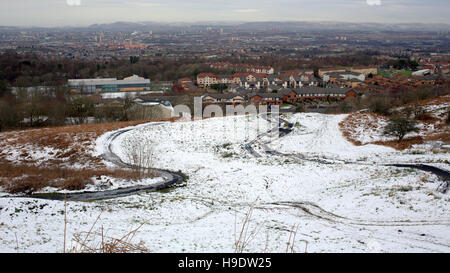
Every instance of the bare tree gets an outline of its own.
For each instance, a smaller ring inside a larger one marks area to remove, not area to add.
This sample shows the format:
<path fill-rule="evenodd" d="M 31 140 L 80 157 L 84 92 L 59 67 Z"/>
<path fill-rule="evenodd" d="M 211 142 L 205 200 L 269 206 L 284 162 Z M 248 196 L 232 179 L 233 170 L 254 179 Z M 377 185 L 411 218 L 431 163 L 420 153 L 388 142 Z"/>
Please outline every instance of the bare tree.
<path fill-rule="evenodd" d="M 78 96 L 76 97 L 70 97 L 70 111 L 71 117 L 75 122 L 75 124 L 83 124 L 88 122 L 89 115 L 90 116 L 94 116 L 94 113 L 95 107 L 93 103 L 90 99 L 83 97 Z"/>
<path fill-rule="evenodd" d="M 0 131 L 7 128 L 14 128 L 20 120 L 18 110 L 16 106 L 9 103 L 5 101 L 0 101 Z"/>
<path fill-rule="evenodd" d="M 42 116 L 43 116 L 45 111 L 43 103 L 45 100 L 44 96 L 40 94 L 36 91 L 37 92 L 33 91 L 29 92 L 29 99 L 27 103 L 25 104 L 23 110 L 24 110 L 25 118 L 26 116 L 29 120 L 29 125 L 32 127 L 41 122 Z"/>

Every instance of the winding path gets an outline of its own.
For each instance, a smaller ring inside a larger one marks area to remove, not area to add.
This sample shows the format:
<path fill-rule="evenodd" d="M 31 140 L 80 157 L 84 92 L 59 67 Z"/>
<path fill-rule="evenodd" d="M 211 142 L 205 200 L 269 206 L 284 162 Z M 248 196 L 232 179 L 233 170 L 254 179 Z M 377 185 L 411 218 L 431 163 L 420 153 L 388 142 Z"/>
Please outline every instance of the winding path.
<path fill-rule="evenodd" d="M 262 134 L 258 135 L 256 139 L 248 143 L 243 144 L 243 148 L 255 157 L 262 157 L 253 147 L 254 144 L 259 142 L 264 150 L 265 153 L 269 155 L 275 156 L 294 157 L 303 160 L 315 162 L 323 164 L 336 164 L 336 159 L 330 160 L 323 158 L 309 158 L 300 154 L 286 154 L 272 149 L 268 146 L 273 140 L 263 141 L 263 137 L 269 136 L 278 131 L 278 137 L 283 137 L 291 133 L 294 125 L 286 120 L 279 118 L 278 127 L 273 128 Z M 437 191 L 445 193 L 450 189 L 450 171 L 438 168 L 437 167 L 424 164 L 400 164 L 379 164 L 382 166 L 405 168 L 412 168 L 435 174 L 443 180 L 441 184 L 438 186 Z M 271 113 L 266 113 L 259 115 L 268 122 L 275 123 L 271 118 Z M 341 161 L 345 164 L 353 164 L 362 165 L 358 162 Z"/>
<path fill-rule="evenodd" d="M 164 181 L 144 186 L 136 186 L 111 190 L 91 192 L 87 191 L 83 192 L 66 194 L 61 193 L 39 194 L 33 194 L 25 197 L 52 200 L 83 201 L 103 200 L 123 197 L 143 192 L 156 191 L 172 187 L 183 182 L 184 178 L 182 174 L 168 170 L 148 168 L 158 175 L 164 178 Z M 112 143 L 121 135 L 136 128 L 128 128 L 115 131 L 111 133 L 104 144 L 105 146 L 104 152 L 101 157 L 106 161 L 110 162 L 121 168 L 132 169 L 131 165 L 124 162 L 112 151 Z M 150 123 L 145 127 L 158 125 L 162 123 Z"/>
<path fill-rule="evenodd" d="M 35 194 L 20 197 L 34 198 L 52 200 L 86 201 L 110 199 L 127 196 L 143 192 L 156 191 L 172 187 L 183 182 L 184 180 L 183 174 L 178 173 L 168 170 L 149 168 L 164 179 L 164 181 L 145 186 L 136 186 L 112 190 L 98 191 L 95 192 L 89 191 L 65 194 L 61 193 Z M 255 157 L 263 157 L 253 147 L 258 141 L 266 154 L 274 156 L 294 157 L 300 159 L 325 164 L 336 164 L 335 160 L 331 160 L 319 158 L 309 158 L 305 156 L 297 154 L 285 154 L 272 149 L 268 146 L 273 140 L 263 141 L 262 138 L 269 137 L 274 133 L 278 134 L 278 137 L 283 137 L 291 133 L 294 125 L 286 120 L 279 118 L 277 126 L 262 134 L 258 135 L 256 139 L 248 143 L 242 145 L 243 149 Z M 135 129 L 135 127 L 122 129 L 109 133 L 110 134 L 104 144 L 104 152 L 101 156 L 104 160 L 112 163 L 120 168 L 131 169 L 131 165 L 122 161 L 123 160 L 112 151 L 112 143 L 121 135 Z M 389 166 L 410 168 L 414 168 L 433 173 L 442 178 L 443 182 L 437 189 L 443 193 L 447 192 L 450 185 L 450 172 L 436 167 L 422 164 L 385 164 L 381 166 Z M 260 116 L 269 122 L 274 122 L 270 113 L 263 113 Z M 162 123 L 158 122 L 145 125 L 146 127 L 159 125 Z M 342 162 L 346 164 L 362 164 L 357 162 Z"/>
<path fill-rule="evenodd" d="M 349 228 L 350 232 L 354 229 L 356 233 L 362 226 L 367 228 L 381 226 L 393 227 L 426 226 L 443 226 L 448 227 L 450 224 L 450 219 L 428 220 L 371 220 L 347 218 L 325 210 L 315 203 L 308 201 L 282 201 L 262 204 L 256 208 L 263 209 L 270 209 L 274 206 L 281 208 L 292 209 L 297 209 L 303 213 L 299 215 L 295 213 L 295 216 L 306 216 L 321 220 L 330 224 L 330 228 L 335 228 L 337 223 L 342 224 Z M 376 231 L 370 232 L 370 239 L 374 240 L 390 242 L 394 239 L 397 243 L 424 249 L 428 251 L 436 251 L 436 247 L 450 249 L 450 242 L 430 235 L 421 233 L 415 234 L 414 232 L 398 230 L 397 233 L 402 234 L 400 242 L 398 234 L 378 236 Z M 266 141 L 262 139 L 277 130 L 273 128 L 260 135 L 254 140 L 242 146 L 253 155 L 254 153 L 258 157 L 263 157 L 256 152 L 252 145 L 259 143 L 267 155 L 277 156 L 292 157 L 298 158 L 302 160 L 312 161 L 323 164 L 335 164 L 336 160 L 332 160 L 320 158 L 309 158 L 303 155 L 282 153 L 272 149 L 268 146 L 272 140 Z M 432 173 L 443 179 L 437 190 L 444 193 L 448 190 L 450 181 L 450 172 L 436 167 L 423 164 L 383 164 L 379 166 L 389 166 L 403 168 L 413 168 Z M 293 125 L 286 120 L 280 119 L 279 125 L 279 137 L 282 137 L 292 132 Z M 269 114 L 261 116 L 269 122 L 274 122 Z M 341 161 L 345 164 L 362 164 L 357 162 L 351 162 Z"/>

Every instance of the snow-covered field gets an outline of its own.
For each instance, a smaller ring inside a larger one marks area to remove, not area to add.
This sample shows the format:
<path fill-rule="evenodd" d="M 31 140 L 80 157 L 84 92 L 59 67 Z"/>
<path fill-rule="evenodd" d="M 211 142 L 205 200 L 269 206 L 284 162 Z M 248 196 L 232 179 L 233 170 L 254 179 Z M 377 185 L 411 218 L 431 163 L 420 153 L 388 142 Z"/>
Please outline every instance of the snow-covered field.
<path fill-rule="evenodd" d="M 417 170 L 382 166 L 387 163 L 425 163 L 448 169 L 449 154 L 419 153 L 408 150 L 402 152 L 386 147 L 373 145 L 355 146 L 343 137 L 338 125 L 346 116 L 305 113 L 286 116 L 295 125 L 292 133 L 271 143 L 270 148 L 290 155 L 284 156 L 266 155 L 257 141 L 254 148 L 263 156 L 256 159 L 244 149 L 242 144 L 252 141 L 260 133 L 274 127 L 263 119 L 255 116 L 216 118 L 190 122 L 163 123 L 153 126 L 141 126 L 118 137 L 113 143 L 112 151 L 127 161 L 123 143 L 137 137 L 149 139 L 154 145 L 154 167 L 184 172 L 189 177 L 185 186 L 153 193 L 146 193 L 110 200 L 90 202 L 68 202 L 67 207 L 67 237 L 69 241 L 78 232 L 88 231 L 99 215 L 99 220 L 93 230 L 103 229 L 108 235 L 118 237 L 145 222 L 133 241 L 143 241 L 152 252 L 234 252 L 235 237 L 239 235 L 245 215 L 251 206 L 255 207 L 248 226 L 248 235 L 255 234 L 244 251 L 249 252 L 286 252 L 286 246 L 294 226 L 297 231 L 294 248 L 296 252 L 359 252 L 450 252 L 450 193 L 443 194 L 436 191 L 441 181 L 437 176 Z M 0 252 L 63 252 L 64 230 L 64 202 L 27 199 L 0 198 Z M 329 164 L 324 164 L 313 159 L 325 159 Z M 96 152 L 102 149 L 101 137 Z"/>

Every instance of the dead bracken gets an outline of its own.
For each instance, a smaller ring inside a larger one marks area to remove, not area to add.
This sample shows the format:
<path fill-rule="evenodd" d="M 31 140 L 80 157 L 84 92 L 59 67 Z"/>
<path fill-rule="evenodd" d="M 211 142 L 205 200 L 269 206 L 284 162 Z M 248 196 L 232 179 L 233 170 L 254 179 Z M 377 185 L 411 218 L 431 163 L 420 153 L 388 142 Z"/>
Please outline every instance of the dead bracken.
<path fill-rule="evenodd" d="M 129 122 L 122 122 L 98 124 L 91 124 L 46 128 L 18 131 L 11 131 L 0 134 L 0 142 L 3 148 L 8 146 L 9 150 L 0 151 L 0 185 L 7 192 L 12 194 L 23 193 L 30 194 L 46 187 L 52 187 L 62 190 L 82 190 L 89 184 L 93 184 L 95 179 L 99 179 L 103 176 L 128 180 L 137 179 L 135 172 L 128 170 L 107 168 L 100 158 L 92 155 L 96 139 L 104 133 L 126 127 L 141 124 L 149 121 L 131 121 Z M 32 151 L 47 151 L 52 150 L 43 161 L 32 157 Z M 19 155 L 11 160 L 13 150 Z M 72 166 L 83 166 L 76 169 Z M 147 175 L 152 178 L 152 173 Z"/>

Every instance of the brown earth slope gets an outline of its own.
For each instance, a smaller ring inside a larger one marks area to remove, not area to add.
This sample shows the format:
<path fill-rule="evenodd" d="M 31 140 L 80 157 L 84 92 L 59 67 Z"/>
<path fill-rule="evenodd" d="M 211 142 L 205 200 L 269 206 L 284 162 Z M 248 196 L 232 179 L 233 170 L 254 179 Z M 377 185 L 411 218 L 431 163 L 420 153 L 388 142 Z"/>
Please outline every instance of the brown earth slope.
<path fill-rule="evenodd" d="M 135 174 L 131 170 L 113 169 L 107 168 L 100 158 L 91 155 L 95 148 L 95 142 L 98 137 L 107 132 L 144 123 L 150 121 L 133 121 L 129 122 L 121 122 L 97 124 L 92 124 L 45 128 L 17 131 L 12 131 L 0 133 L 0 186 L 5 191 L 12 193 L 17 193 L 21 192 L 30 193 L 49 186 L 61 189 L 74 190 L 81 190 L 88 184 L 93 183 L 93 179 L 103 176 L 125 179 L 133 179 Z"/>
<path fill-rule="evenodd" d="M 356 112 L 352 113 L 340 123 L 340 128 L 344 135 L 348 140 L 356 145 L 377 144 L 392 147 L 398 150 L 410 149 L 414 144 L 422 144 L 428 141 L 441 141 L 446 145 L 450 145 L 450 125 L 447 119 L 448 113 L 450 109 L 450 96 L 446 96 L 430 99 L 399 107 L 393 110 L 393 115 L 399 114 L 406 111 L 404 109 L 422 109 L 421 114 L 416 115 L 412 115 L 416 122 L 419 128 L 418 132 L 407 135 L 403 141 L 399 142 L 394 137 L 388 137 L 383 134 L 384 128 L 389 122 L 389 117 L 384 116 L 368 112 Z"/>

